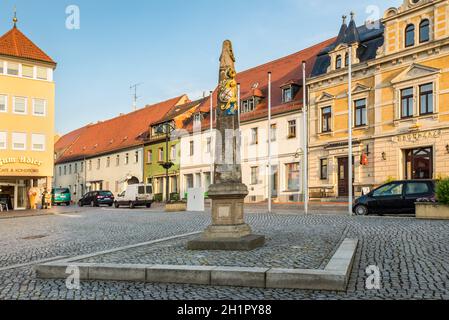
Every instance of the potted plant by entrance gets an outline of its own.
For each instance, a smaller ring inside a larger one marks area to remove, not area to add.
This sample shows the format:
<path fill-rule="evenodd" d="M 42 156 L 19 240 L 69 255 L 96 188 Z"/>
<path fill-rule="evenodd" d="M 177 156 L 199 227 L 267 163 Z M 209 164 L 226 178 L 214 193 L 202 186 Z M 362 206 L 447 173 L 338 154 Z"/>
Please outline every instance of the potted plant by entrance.
<path fill-rule="evenodd" d="M 449 220 L 449 178 L 438 181 L 436 188 L 436 198 L 417 199 L 416 207 L 416 217 L 419 219 L 447 220 Z"/>

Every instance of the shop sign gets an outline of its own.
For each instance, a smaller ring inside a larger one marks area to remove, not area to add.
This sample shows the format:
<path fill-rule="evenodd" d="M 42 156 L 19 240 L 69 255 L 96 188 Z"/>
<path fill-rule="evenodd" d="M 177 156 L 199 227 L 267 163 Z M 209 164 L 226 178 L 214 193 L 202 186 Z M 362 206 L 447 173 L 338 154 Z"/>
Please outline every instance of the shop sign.
<path fill-rule="evenodd" d="M 12 157 L 0 158 L 0 167 L 7 165 L 14 164 L 22 164 L 40 167 L 41 165 L 42 167 L 43 162 L 34 158 L 22 156 L 23 157 Z"/>
<path fill-rule="evenodd" d="M 404 142 L 413 143 L 418 142 L 423 140 L 434 139 L 439 138 L 441 135 L 441 130 L 433 130 L 435 131 L 420 132 L 412 133 L 399 136 L 393 137 L 392 141 L 397 143 Z"/>

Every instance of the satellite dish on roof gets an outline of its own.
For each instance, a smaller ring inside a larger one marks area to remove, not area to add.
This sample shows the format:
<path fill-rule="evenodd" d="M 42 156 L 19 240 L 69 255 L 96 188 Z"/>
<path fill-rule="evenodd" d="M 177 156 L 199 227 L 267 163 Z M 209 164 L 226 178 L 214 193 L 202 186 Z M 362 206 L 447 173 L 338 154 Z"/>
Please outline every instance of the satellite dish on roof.
<path fill-rule="evenodd" d="M 252 85 L 252 89 L 257 89 L 259 87 L 259 83 L 257 82 Z"/>

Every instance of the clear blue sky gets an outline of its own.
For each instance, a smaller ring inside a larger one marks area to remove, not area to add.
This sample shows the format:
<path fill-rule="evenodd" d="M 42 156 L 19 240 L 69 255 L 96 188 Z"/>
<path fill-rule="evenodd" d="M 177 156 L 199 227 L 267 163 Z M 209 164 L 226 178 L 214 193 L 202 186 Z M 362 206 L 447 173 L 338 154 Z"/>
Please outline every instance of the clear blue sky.
<path fill-rule="evenodd" d="M 381 16 L 388 7 L 401 5 L 402 0 L 359 0 L 355 1 L 339 0 L 132 0 L 125 1 L 110 0 L 2 0 L 0 4 L 0 34 L 10 30 L 13 7 L 17 4 L 19 28 L 54 59 L 58 62 L 55 78 L 57 86 L 56 95 L 56 130 L 63 134 L 89 123 L 114 117 L 123 112 L 129 112 L 132 108 L 130 84 L 144 82 L 139 89 L 139 106 L 157 102 L 186 92 L 193 99 L 200 97 L 203 91 L 209 91 L 216 86 L 218 62 L 222 41 L 229 38 L 233 41 L 238 70 L 243 70 L 292 53 L 336 35 L 341 23 L 341 16 L 353 10 L 357 13 L 356 20 L 360 25 L 371 15 L 365 12 L 370 5 L 378 6 Z M 66 7 L 73 4 L 78 5 L 81 13 L 81 30 L 65 29 Z"/>

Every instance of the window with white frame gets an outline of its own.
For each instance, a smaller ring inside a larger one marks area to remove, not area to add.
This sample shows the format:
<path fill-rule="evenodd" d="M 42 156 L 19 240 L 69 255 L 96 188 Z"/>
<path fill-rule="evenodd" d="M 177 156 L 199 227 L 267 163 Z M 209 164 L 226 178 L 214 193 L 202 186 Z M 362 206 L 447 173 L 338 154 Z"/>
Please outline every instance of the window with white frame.
<path fill-rule="evenodd" d="M 32 146 L 32 150 L 35 151 L 45 151 L 45 135 L 41 134 L 32 134 L 31 140 Z"/>
<path fill-rule="evenodd" d="M 197 113 L 199 114 L 195 114 L 194 117 L 194 126 L 198 126 L 201 125 L 201 114 Z"/>
<path fill-rule="evenodd" d="M 176 146 L 174 145 L 172 146 L 171 147 L 170 156 L 170 160 L 176 160 Z"/>
<path fill-rule="evenodd" d="M 251 144 L 254 145 L 258 144 L 258 128 L 252 128 L 251 131 Z"/>
<path fill-rule="evenodd" d="M 251 167 L 251 185 L 257 185 L 258 183 L 258 177 L 259 171 L 259 167 Z"/>
<path fill-rule="evenodd" d="M 206 153 L 211 153 L 211 137 L 209 137 L 207 138 L 206 149 Z"/>
<path fill-rule="evenodd" d="M 17 114 L 26 114 L 27 112 L 27 98 L 23 97 L 14 97 L 13 102 L 13 112 Z"/>
<path fill-rule="evenodd" d="M 41 67 L 37 67 L 37 71 L 36 73 L 37 79 L 43 80 L 47 80 L 48 79 L 48 75 L 47 68 Z"/>
<path fill-rule="evenodd" d="M 8 62 L 7 65 L 7 74 L 9 75 L 18 76 L 19 74 L 19 64 L 17 63 L 12 62 Z"/>
<path fill-rule="evenodd" d="M 190 156 L 194 156 L 194 150 L 195 152 L 194 147 L 194 141 L 190 141 L 189 146 L 189 154 Z"/>
<path fill-rule="evenodd" d="M 7 112 L 7 100 L 8 100 L 6 95 L 0 95 L 0 112 Z"/>
<path fill-rule="evenodd" d="M 283 103 L 287 103 L 292 101 L 293 99 L 293 88 L 291 86 L 282 89 L 282 99 Z"/>
<path fill-rule="evenodd" d="M 40 99 L 33 99 L 33 115 L 38 116 L 45 116 L 46 114 L 46 100 Z"/>
<path fill-rule="evenodd" d="M 255 110 L 255 102 L 254 97 L 251 98 L 242 102 L 241 112 L 242 114 L 245 113 L 251 112 Z"/>
<path fill-rule="evenodd" d="M 277 124 L 271 124 L 271 128 L 270 133 L 271 141 L 274 142 L 277 140 Z"/>
<path fill-rule="evenodd" d="M 26 150 L 26 133 L 12 133 L 12 149 L 15 150 L 21 151 Z"/>
<path fill-rule="evenodd" d="M 34 67 L 30 65 L 27 65 L 23 64 L 22 67 L 22 76 L 28 78 L 33 78 L 34 76 Z"/>
<path fill-rule="evenodd" d="M 5 132 L 0 132 L 0 150 L 5 150 L 7 147 L 7 133 Z"/>
<path fill-rule="evenodd" d="M 164 150 L 163 148 L 159 148 L 158 151 L 158 160 L 159 162 L 163 162 L 164 160 Z"/>
<path fill-rule="evenodd" d="M 289 139 L 294 138 L 296 138 L 297 134 L 297 125 L 296 120 L 290 120 L 292 121 L 288 121 L 288 137 Z"/>

